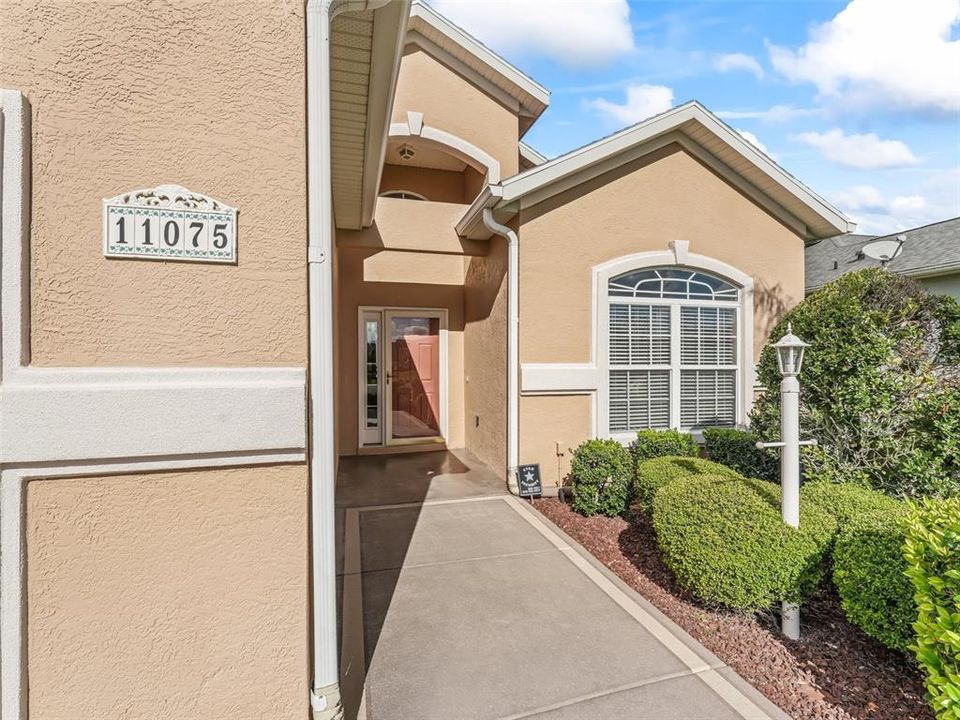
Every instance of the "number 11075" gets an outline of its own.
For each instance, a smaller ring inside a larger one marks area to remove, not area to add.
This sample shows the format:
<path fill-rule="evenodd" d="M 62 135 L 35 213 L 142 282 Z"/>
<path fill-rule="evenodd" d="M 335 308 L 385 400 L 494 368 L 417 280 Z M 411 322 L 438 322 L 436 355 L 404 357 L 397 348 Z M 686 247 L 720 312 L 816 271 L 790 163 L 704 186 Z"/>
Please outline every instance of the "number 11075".
<path fill-rule="evenodd" d="M 105 255 L 115 257 L 146 257 L 179 260 L 196 260 L 210 262 L 235 262 L 235 222 L 233 213 L 227 213 L 161 210 L 150 208 L 108 207 L 106 220 Z"/>

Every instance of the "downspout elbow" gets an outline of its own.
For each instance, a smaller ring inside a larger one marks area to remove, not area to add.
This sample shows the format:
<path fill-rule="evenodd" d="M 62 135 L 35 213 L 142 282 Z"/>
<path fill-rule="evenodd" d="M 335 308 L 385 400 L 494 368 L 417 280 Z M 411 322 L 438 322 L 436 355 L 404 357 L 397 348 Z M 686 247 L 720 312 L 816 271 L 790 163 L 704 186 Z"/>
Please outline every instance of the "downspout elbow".
<path fill-rule="evenodd" d="M 517 472 L 519 449 L 519 275 L 519 260 L 518 237 L 514 230 L 496 221 L 491 208 L 484 208 L 482 212 L 483 225 L 490 231 L 506 239 L 508 250 L 508 281 L 507 304 L 508 319 L 507 352 L 507 483 L 511 493 L 518 495 Z"/>

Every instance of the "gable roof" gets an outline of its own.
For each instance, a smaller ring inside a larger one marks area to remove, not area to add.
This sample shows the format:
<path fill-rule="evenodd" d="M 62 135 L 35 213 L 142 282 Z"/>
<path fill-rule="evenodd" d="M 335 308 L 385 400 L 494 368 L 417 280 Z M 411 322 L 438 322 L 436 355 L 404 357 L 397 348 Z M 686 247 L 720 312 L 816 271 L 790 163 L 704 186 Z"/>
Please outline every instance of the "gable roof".
<path fill-rule="evenodd" d="M 542 164 L 549 159 L 538 151 L 526 143 L 519 141 L 519 157 L 521 169 L 525 170 Z"/>
<path fill-rule="evenodd" d="M 829 237 L 854 230 L 856 225 L 838 210 L 803 184 L 696 101 L 691 101 L 520 173 L 497 184 L 486 186 L 458 224 L 457 230 L 464 237 L 482 239 L 491 236 L 482 224 L 482 209 L 492 208 L 500 221 L 508 219 L 522 208 L 532 206 L 552 196 L 669 144 L 677 143 L 805 237 L 812 239 Z"/>
<path fill-rule="evenodd" d="M 827 238 L 807 248 L 805 258 L 807 293 L 815 290 L 849 271 L 881 266 L 880 261 L 862 255 L 862 248 L 870 242 L 883 239 L 894 240 L 904 235 L 904 243 L 899 255 L 885 265 L 891 271 L 908 276 L 921 277 L 960 272 L 960 216 L 928 225 L 884 236 L 857 235 L 851 234 Z"/>
<path fill-rule="evenodd" d="M 549 105 L 550 94 L 548 90 L 473 37 L 419 0 L 414 0 L 411 6 L 407 32 L 407 42 L 422 47 L 450 67 L 489 90 L 501 100 L 514 107 L 520 118 L 520 133 L 521 137 Z"/>

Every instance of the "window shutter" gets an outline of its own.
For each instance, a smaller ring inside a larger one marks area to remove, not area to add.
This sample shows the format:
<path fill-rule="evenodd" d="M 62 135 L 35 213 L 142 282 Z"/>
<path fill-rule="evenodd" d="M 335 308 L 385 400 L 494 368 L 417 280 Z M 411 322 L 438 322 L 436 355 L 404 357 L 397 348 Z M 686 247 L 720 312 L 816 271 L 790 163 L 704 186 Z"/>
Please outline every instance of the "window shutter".
<path fill-rule="evenodd" d="M 732 308 L 700 307 L 686 307 L 681 307 L 681 365 L 733 365 L 737 363 L 736 311 Z"/>
<path fill-rule="evenodd" d="M 735 424 L 736 370 L 681 370 L 681 425 L 688 428 L 729 425 Z"/>
<path fill-rule="evenodd" d="M 670 370 L 611 370 L 610 377 L 609 421 L 611 431 L 627 431 L 648 428 L 668 428 L 670 424 Z"/>

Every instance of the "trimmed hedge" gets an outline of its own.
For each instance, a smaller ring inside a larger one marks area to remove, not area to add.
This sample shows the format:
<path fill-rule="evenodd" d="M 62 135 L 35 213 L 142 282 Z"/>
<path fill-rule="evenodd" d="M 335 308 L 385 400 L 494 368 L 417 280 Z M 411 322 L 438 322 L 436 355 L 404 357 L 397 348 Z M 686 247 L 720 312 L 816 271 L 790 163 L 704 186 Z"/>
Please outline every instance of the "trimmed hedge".
<path fill-rule="evenodd" d="M 801 488 L 801 497 L 832 515 L 837 522 L 838 530 L 842 530 L 852 521 L 864 515 L 875 513 L 894 513 L 903 510 L 903 503 L 875 490 L 850 484 L 840 484 L 822 481 L 804 484 Z"/>
<path fill-rule="evenodd" d="M 614 439 L 593 439 L 584 442 L 573 451 L 571 462 L 571 474 L 573 497 L 572 508 L 584 516 L 601 514 L 613 517 L 622 514 L 626 509 L 632 476 L 633 464 L 630 452 Z"/>
<path fill-rule="evenodd" d="M 633 492 L 635 499 L 634 508 L 648 516 L 652 511 L 654 498 L 659 489 L 677 479 L 702 474 L 709 474 L 733 477 L 741 477 L 734 470 L 709 460 L 692 457 L 668 456 L 647 460 L 638 464 L 636 469 Z"/>
<path fill-rule="evenodd" d="M 928 698 L 939 720 L 958 720 L 960 716 L 960 497 L 939 501 L 926 500 L 914 507 L 907 520 L 905 554 L 908 575 L 915 590 L 918 618 L 915 624 L 916 644 L 911 646 L 927 675 L 926 683 Z"/>
<path fill-rule="evenodd" d="M 916 607 L 913 598 L 913 587 L 906 575 L 907 565 L 903 552 L 906 536 L 904 524 L 907 508 L 905 504 L 898 503 L 894 507 L 867 512 L 850 518 L 837 534 L 833 554 L 834 567 L 833 577 L 843 608 L 848 620 L 888 647 L 905 651 L 914 639 L 912 624 L 916 618 Z"/>
<path fill-rule="evenodd" d="M 755 447 L 759 437 L 754 432 L 722 427 L 705 428 L 702 432 L 708 458 L 735 470 L 744 476 L 758 478 L 774 482 L 780 482 L 780 465 L 778 456 L 768 450 Z"/>
<path fill-rule="evenodd" d="M 681 585 L 709 603 L 750 611 L 760 610 L 779 600 L 798 600 L 818 584 L 822 576 L 822 560 L 835 529 L 834 519 L 810 503 L 801 502 L 800 530 L 784 525 L 780 515 L 780 487 L 765 481 L 720 475 L 694 475 L 673 481 L 658 490 L 653 501 L 653 523 L 664 560 Z"/>
<path fill-rule="evenodd" d="M 674 430 L 665 430 L 645 429 L 637 432 L 636 438 L 630 447 L 635 463 L 639 463 L 652 458 L 667 456 L 682 456 L 697 457 L 699 453 L 699 446 L 691 435 Z"/>

